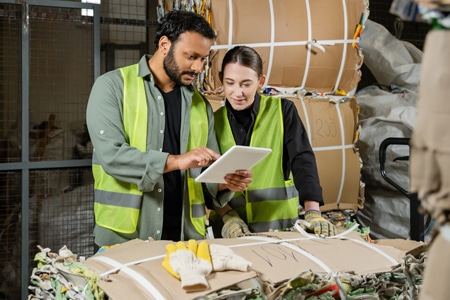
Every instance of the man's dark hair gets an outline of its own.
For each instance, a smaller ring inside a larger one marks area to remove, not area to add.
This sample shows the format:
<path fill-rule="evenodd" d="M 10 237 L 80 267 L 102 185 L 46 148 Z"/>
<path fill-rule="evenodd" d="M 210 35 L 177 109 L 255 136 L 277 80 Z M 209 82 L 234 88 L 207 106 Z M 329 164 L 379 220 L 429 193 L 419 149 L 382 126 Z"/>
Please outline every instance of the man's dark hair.
<path fill-rule="evenodd" d="M 215 32 L 206 20 L 200 15 L 192 12 L 177 10 L 168 12 L 162 19 L 156 31 L 156 34 L 154 42 L 156 50 L 158 47 L 159 41 L 162 36 L 167 36 L 169 40 L 173 43 L 177 41 L 180 35 L 185 32 L 196 32 L 200 34 L 204 37 L 210 39 L 215 39 L 216 37 Z"/>

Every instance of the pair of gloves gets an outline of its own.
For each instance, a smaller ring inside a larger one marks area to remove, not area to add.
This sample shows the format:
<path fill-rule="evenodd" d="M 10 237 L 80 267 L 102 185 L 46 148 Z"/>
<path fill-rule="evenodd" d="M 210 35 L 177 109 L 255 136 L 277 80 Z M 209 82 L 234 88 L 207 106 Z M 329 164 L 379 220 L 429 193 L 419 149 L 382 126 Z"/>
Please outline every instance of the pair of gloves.
<path fill-rule="evenodd" d="M 180 241 L 175 244 L 170 244 L 166 246 L 167 252 L 162 264 L 165 269 L 173 276 L 181 281 L 181 286 L 185 291 L 190 292 L 205 290 L 210 286 L 206 278 L 211 272 L 216 271 L 234 270 L 239 271 L 247 271 L 251 264 L 249 261 L 237 255 L 227 246 L 213 244 L 211 245 L 206 241 L 197 242 L 191 239 L 187 243 Z"/>
<path fill-rule="evenodd" d="M 235 238 L 247 235 L 251 233 L 246 223 L 241 219 L 236 211 L 231 210 L 223 215 L 222 219 L 224 224 L 222 228 L 222 238 Z M 317 235 L 327 237 L 336 235 L 336 228 L 334 224 L 322 217 L 320 211 L 314 210 L 308 210 L 305 214 L 305 221 L 310 224 L 305 229 Z"/>

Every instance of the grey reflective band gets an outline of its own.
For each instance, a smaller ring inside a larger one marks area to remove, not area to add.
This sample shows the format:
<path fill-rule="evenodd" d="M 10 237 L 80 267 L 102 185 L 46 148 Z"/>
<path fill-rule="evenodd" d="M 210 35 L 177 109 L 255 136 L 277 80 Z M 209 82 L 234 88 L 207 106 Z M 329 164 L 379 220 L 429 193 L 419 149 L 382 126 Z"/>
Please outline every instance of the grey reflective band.
<path fill-rule="evenodd" d="M 250 203 L 255 203 L 269 200 L 278 201 L 282 201 L 296 197 L 298 197 L 298 192 L 294 186 L 288 186 L 290 187 L 272 188 L 257 190 L 247 190 L 249 204 Z M 234 209 L 246 206 L 246 201 L 244 196 L 245 195 L 241 194 L 233 198 L 230 203 Z"/>
<path fill-rule="evenodd" d="M 94 151 L 93 150 L 92 160 L 92 164 L 100 165 L 100 163 L 97 158 L 96 156 L 96 152 Z"/>
<path fill-rule="evenodd" d="M 268 232 L 271 230 L 282 228 L 283 229 L 289 228 L 293 227 L 297 218 L 293 219 L 290 219 L 276 220 L 265 222 L 258 222 L 249 224 L 249 228 L 250 228 L 252 232 Z"/>
<path fill-rule="evenodd" d="M 203 204 L 193 204 L 192 207 L 192 217 L 195 218 L 200 218 L 205 216 L 206 214 L 205 205 Z"/>
<path fill-rule="evenodd" d="M 245 198 L 243 194 L 242 194 L 238 196 L 232 199 L 231 198 L 230 205 L 231 205 L 233 209 L 244 207 L 245 207 L 246 203 L 246 202 Z"/>
<path fill-rule="evenodd" d="M 94 192 L 94 198 L 96 203 L 131 208 L 140 209 L 141 201 L 141 195 L 128 194 L 118 193 L 95 189 Z"/>
<path fill-rule="evenodd" d="M 293 198 L 298 197 L 298 193 L 294 186 L 289 187 L 271 188 L 256 190 L 251 190 L 247 191 L 248 195 L 248 202 L 252 203 L 257 202 L 268 200 L 285 200 Z"/>

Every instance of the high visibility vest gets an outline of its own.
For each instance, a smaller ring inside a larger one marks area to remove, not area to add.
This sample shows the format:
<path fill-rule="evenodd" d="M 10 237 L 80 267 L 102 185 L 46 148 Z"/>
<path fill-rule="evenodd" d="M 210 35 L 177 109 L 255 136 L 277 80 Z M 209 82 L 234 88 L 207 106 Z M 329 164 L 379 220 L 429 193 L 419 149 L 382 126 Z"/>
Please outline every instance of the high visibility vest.
<path fill-rule="evenodd" d="M 95 150 L 92 165 L 94 180 L 94 211 L 96 223 L 101 226 L 117 232 L 129 234 L 136 232 L 139 217 L 143 193 L 138 188 L 136 184 L 129 183 L 118 180 L 106 173 L 96 158 Z M 147 151 L 146 146 L 147 141 L 148 111 L 144 82 L 143 78 L 138 76 L 138 64 L 119 69 L 124 80 L 123 109 L 124 130 L 128 138 L 129 144 L 143 152 Z M 190 132 L 186 152 L 201 146 L 206 146 L 208 137 L 208 117 L 206 111 L 206 105 L 201 95 L 194 89 L 190 111 Z M 206 213 L 202 185 L 189 176 L 189 170 L 186 171 L 190 208 L 189 217 L 192 225 L 201 236 L 205 236 L 205 227 Z"/>
<path fill-rule="evenodd" d="M 283 143 L 284 131 L 281 98 L 261 96 L 260 106 L 251 135 L 250 146 L 271 148 L 273 152 L 252 168 L 253 180 L 246 191 L 235 193 L 230 204 L 247 223 L 253 232 L 265 232 L 270 230 L 285 229 L 293 226 L 293 221 L 298 218 L 298 194 L 291 175 L 288 180 L 284 180 L 283 163 Z M 227 110 L 225 106 L 215 112 L 215 129 L 222 154 L 236 143 L 235 142 L 227 115 Z"/>

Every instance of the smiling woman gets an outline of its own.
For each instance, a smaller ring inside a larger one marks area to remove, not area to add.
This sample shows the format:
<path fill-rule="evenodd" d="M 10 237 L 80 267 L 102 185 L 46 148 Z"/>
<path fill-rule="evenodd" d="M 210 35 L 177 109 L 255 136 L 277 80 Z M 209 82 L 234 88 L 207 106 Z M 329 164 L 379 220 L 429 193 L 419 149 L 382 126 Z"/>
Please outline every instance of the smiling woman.
<path fill-rule="evenodd" d="M 271 155 L 251 169 L 254 175 L 250 184 L 245 193 L 235 193 L 232 199 L 226 207 L 214 207 L 223 222 L 212 222 L 216 232 L 221 231 L 223 237 L 236 237 L 245 234 L 249 229 L 253 232 L 262 232 L 284 230 L 293 226 L 298 217 L 299 204 L 305 208 L 305 218 L 311 225 L 309 229 L 315 233 L 330 236 L 337 234 L 334 225 L 322 217 L 319 208 L 323 203 L 322 189 L 320 185 L 314 152 L 310 145 L 306 131 L 293 103 L 289 100 L 275 97 L 260 95 L 259 91 L 265 82 L 262 59 L 254 49 L 246 46 L 236 46 L 228 51 L 223 60 L 220 75 L 223 82 L 225 101 L 225 105 L 215 112 L 215 128 L 221 152 L 224 153 L 236 145 L 259 147 L 272 149 Z M 213 212 L 211 220 L 218 219 Z"/>

